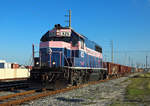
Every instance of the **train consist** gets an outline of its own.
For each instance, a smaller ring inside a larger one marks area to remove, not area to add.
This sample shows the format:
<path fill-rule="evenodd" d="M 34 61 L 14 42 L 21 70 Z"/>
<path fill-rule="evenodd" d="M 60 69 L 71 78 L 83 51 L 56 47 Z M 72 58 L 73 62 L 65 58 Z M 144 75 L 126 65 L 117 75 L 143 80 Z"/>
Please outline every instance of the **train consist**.
<path fill-rule="evenodd" d="M 56 88 L 60 86 L 65 86 L 69 84 L 72 85 L 77 85 L 81 83 L 85 83 L 89 81 L 93 81 L 97 80 L 106 79 L 107 77 L 125 75 L 123 74 L 130 73 L 136 70 L 135 68 L 127 67 L 129 66 L 124 66 L 107 62 L 105 63 L 103 62 L 102 53 L 102 47 L 90 40 L 84 36 L 74 31 L 72 28 L 68 27 L 63 27 L 59 24 L 56 24 L 53 29 L 48 31 L 44 34 L 40 40 L 41 41 L 40 43 L 39 58 L 35 58 L 34 65 L 34 66 L 30 73 L 30 79 L 29 79 L 35 86 L 37 85 L 41 87 L 44 87 L 49 88 L 54 87 Z"/>
<path fill-rule="evenodd" d="M 143 69 L 132 67 L 127 66 L 113 63 L 111 62 L 103 62 L 103 67 L 108 69 L 107 70 L 108 75 L 107 73 L 108 77 L 107 75 L 108 78 L 115 77 L 119 77 L 127 75 L 133 73 L 138 72 L 142 72 L 143 70 Z"/>

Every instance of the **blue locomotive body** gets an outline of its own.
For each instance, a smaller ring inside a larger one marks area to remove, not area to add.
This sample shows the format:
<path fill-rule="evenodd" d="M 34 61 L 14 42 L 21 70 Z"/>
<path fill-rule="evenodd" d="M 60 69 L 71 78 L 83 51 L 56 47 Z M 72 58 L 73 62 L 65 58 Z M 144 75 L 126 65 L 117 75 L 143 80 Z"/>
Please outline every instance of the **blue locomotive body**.
<path fill-rule="evenodd" d="M 107 74 L 107 72 L 102 66 L 103 61 L 102 58 L 102 48 L 94 42 L 89 40 L 84 36 L 79 34 L 72 29 L 65 27 L 61 27 L 58 23 L 54 28 L 43 35 L 41 39 L 40 45 L 39 58 L 39 62 L 37 63 L 40 63 L 38 67 L 34 67 L 31 71 L 31 78 L 30 78 L 32 82 L 36 82 L 38 86 L 41 84 L 41 86 L 46 85 L 47 88 L 52 87 L 54 86 L 50 84 L 59 85 L 65 83 L 63 84 L 68 84 L 75 85 L 89 81 L 98 80 L 106 78 Z M 58 88 L 60 87 L 56 87 L 54 88 Z M 59 84 L 56 83 L 59 82 Z"/>
<path fill-rule="evenodd" d="M 73 30 L 68 28 L 64 28 L 60 26 L 55 26 L 55 27 L 53 30 L 49 31 L 41 38 L 40 49 L 40 64 L 43 68 L 43 66 L 50 67 L 78 67 L 97 68 L 102 68 L 102 48 L 99 46 L 94 42 L 89 40 L 84 36 L 81 35 L 77 33 Z"/>

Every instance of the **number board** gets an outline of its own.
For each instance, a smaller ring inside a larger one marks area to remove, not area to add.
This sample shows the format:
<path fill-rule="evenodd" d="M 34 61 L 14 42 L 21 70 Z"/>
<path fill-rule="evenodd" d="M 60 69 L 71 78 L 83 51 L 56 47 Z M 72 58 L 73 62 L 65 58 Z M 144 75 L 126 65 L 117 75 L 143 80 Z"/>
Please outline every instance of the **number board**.
<path fill-rule="evenodd" d="M 69 37 L 71 36 L 71 32 L 66 32 L 62 31 L 64 32 L 60 32 L 60 36 L 64 36 Z"/>
<path fill-rule="evenodd" d="M 62 29 L 58 30 L 53 30 L 49 31 L 49 37 L 55 36 L 59 36 L 70 37 L 71 35 L 71 30 L 69 29 Z"/>
<path fill-rule="evenodd" d="M 56 32 L 50 32 L 49 30 L 49 37 L 56 36 Z"/>

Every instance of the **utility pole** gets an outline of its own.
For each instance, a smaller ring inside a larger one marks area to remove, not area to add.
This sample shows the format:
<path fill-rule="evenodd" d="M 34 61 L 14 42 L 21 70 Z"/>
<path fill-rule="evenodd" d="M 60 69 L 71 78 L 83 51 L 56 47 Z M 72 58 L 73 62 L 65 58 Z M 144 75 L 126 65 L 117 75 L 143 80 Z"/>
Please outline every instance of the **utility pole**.
<path fill-rule="evenodd" d="M 71 10 L 69 10 L 69 28 L 71 28 Z"/>
<path fill-rule="evenodd" d="M 147 60 L 148 56 L 146 56 L 146 70 L 147 68 Z"/>
<path fill-rule="evenodd" d="M 66 17 L 70 17 L 68 18 L 70 19 L 65 22 L 69 22 L 69 28 L 71 28 L 71 10 L 69 10 L 69 15 L 65 15 Z"/>
<path fill-rule="evenodd" d="M 132 58 L 131 63 L 131 67 L 134 67 L 133 60 Z"/>
<path fill-rule="evenodd" d="M 130 55 L 129 57 L 129 67 L 130 65 Z"/>
<path fill-rule="evenodd" d="M 32 53 L 33 65 L 33 67 L 35 63 L 34 59 L 35 55 L 34 44 L 32 44 Z"/>
<path fill-rule="evenodd" d="M 111 42 L 111 52 L 112 50 L 111 55 L 111 60 L 113 64 L 113 39 Z"/>

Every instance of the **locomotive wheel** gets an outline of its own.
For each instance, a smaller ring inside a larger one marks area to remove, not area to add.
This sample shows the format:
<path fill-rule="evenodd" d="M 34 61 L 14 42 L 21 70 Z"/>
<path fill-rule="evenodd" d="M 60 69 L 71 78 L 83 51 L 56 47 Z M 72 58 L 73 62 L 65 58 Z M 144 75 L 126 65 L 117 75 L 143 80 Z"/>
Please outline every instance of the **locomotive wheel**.
<path fill-rule="evenodd" d="M 82 82 L 85 83 L 86 81 L 86 75 L 83 75 L 82 78 Z"/>
<path fill-rule="evenodd" d="M 71 79 L 71 84 L 72 86 L 76 86 L 82 83 L 83 81 L 83 74 L 82 76 L 81 72 L 79 72 L 75 71 L 77 72 L 72 72 Z"/>
<path fill-rule="evenodd" d="M 71 84 L 72 86 L 76 86 L 77 84 L 77 78 L 78 76 L 76 72 L 72 72 L 71 75 Z"/>
<path fill-rule="evenodd" d="M 67 81 L 64 79 L 59 79 L 55 81 L 54 88 L 55 90 L 65 88 L 67 87 Z"/>
<path fill-rule="evenodd" d="M 86 80 L 84 81 L 88 82 L 90 77 L 90 73 L 86 73 L 85 77 L 86 75 Z"/>

